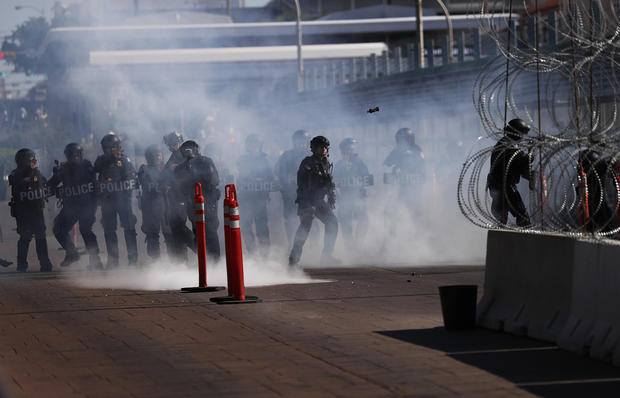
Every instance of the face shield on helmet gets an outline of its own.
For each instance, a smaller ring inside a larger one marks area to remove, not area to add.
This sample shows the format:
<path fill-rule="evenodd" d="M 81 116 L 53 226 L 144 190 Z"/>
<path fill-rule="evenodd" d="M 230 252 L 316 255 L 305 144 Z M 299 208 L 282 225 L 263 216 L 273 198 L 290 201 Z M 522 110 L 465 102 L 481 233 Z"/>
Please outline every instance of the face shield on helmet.
<path fill-rule="evenodd" d="M 109 155 L 120 156 L 122 153 L 121 141 L 119 137 L 112 132 L 104 136 L 101 141 L 101 146 L 104 154 Z"/>
<path fill-rule="evenodd" d="M 357 142 L 355 139 L 351 138 L 345 138 L 340 142 L 339 147 L 340 151 L 343 156 L 348 156 L 355 155 L 356 153 L 356 146 Z"/>
<path fill-rule="evenodd" d="M 83 159 L 83 150 L 81 146 L 79 144 L 75 143 L 70 143 L 65 147 L 64 152 L 67 161 L 73 163 L 78 163 L 82 161 Z"/>
<path fill-rule="evenodd" d="M 163 165 L 163 154 L 162 152 L 157 145 L 150 145 L 145 151 L 145 158 L 148 164 L 152 166 L 157 165 Z"/>
<path fill-rule="evenodd" d="M 521 140 L 524 136 L 528 134 L 530 127 L 521 119 L 512 119 L 508 123 L 504 129 L 504 132 L 506 136 L 514 140 Z"/>
<path fill-rule="evenodd" d="M 411 147 L 415 145 L 415 136 L 412 130 L 408 128 L 401 128 L 396 132 L 395 137 L 396 142 L 398 147 Z"/>
<path fill-rule="evenodd" d="M 322 136 L 315 136 L 311 141 L 311 149 L 313 154 L 319 156 L 327 156 L 329 150 L 330 142 L 326 137 Z"/>
<path fill-rule="evenodd" d="M 200 154 L 200 148 L 198 144 L 194 141 L 190 140 L 185 142 L 184 142 L 179 149 L 184 158 L 189 159 L 195 158 L 199 156 Z"/>
<path fill-rule="evenodd" d="M 304 150 L 308 148 L 309 136 L 309 134 L 304 130 L 298 130 L 293 133 L 292 138 L 293 146 L 295 149 Z"/>
<path fill-rule="evenodd" d="M 163 141 L 170 151 L 173 152 L 179 149 L 183 142 L 183 137 L 181 133 L 176 131 L 172 131 L 172 132 L 168 134 L 163 137 Z"/>
<path fill-rule="evenodd" d="M 36 168 L 37 159 L 36 158 L 35 153 L 31 150 L 27 148 L 22 148 L 16 152 L 15 159 L 16 165 L 20 168 Z"/>

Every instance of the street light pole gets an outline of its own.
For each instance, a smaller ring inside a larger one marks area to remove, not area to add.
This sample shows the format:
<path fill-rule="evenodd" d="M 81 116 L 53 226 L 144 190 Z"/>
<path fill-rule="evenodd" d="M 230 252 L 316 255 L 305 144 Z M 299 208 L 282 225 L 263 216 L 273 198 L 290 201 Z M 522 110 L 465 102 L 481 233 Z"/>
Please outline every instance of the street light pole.
<path fill-rule="evenodd" d="M 302 39 L 301 16 L 301 12 L 299 0 L 295 0 L 295 4 L 297 16 L 296 28 L 297 30 L 297 51 L 298 69 L 297 73 L 298 87 L 298 92 L 304 91 L 304 71 L 302 53 Z"/>
<path fill-rule="evenodd" d="M 417 0 L 416 19 L 416 26 L 418 38 L 418 50 L 419 62 L 420 68 L 424 68 L 425 61 L 424 56 L 424 37 L 422 16 L 423 12 L 422 7 L 422 0 Z"/>

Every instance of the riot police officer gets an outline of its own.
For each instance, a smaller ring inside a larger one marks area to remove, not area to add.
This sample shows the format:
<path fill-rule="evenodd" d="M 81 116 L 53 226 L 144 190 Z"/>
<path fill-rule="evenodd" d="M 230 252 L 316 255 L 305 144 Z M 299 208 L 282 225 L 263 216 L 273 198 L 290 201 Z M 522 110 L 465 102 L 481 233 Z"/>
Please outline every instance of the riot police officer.
<path fill-rule="evenodd" d="M 588 135 L 588 148 L 580 152 L 578 157 L 579 161 L 578 168 L 586 176 L 587 190 L 588 218 L 583 220 L 586 224 L 586 230 L 593 232 L 606 232 L 614 229 L 613 216 L 606 193 L 606 188 L 612 184 L 611 179 L 616 179 L 616 171 L 617 161 L 612 153 L 606 153 L 608 150 L 604 134 L 599 132 L 593 132 Z"/>
<path fill-rule="evenodd" d="M 217 202 L 219 198 L 220 192 L 217 188 L 219 184 L 219 177 L 216 168 L 211 159 L 200 154 L 200 146 L 195 142 L 190 140 L 183 143 L 180 150 L 186 160 L 176 167 L 174 173 L 176 184 L 175 192 L 178 196 L 178 201 L 182 200 L 186 203 L 193 203 L 195 195 L 195 183 L 200 182 L 202 186 L 202 192 L 205 202 L 205 233 L 207 254 L 216 261 L 220 257 L 220 248 L 217 230 L 219 223 L 217 215 Z M 176 234 L 183 230 L 187 217 L 193 218 L 194 212 L 193 206 L 187 206 L 186 216 L 182 219 L 176 218 L 171 226 L 172 233 Z M 195 224 L 191 223 L 194 230 L 194 251 L 195 249 Z"/>
<path fill-rule="evenodd" d="M 135 169 L 132 163 L 124 154 L 119 137 L 112 132 L 103 137 L 101 141 L 103 153 L 95 161 L 94 168 L 97 173 L 100 186 L 100 194 L 102 222 L 108 255 L 107 266 L 108 268 L 117 266 L 119 261 L 117 230 L 117 215 L 123 229 L 128 256 L 128 265 L 136 265 L 138 257 L 137 244 L 137 237 L 135 226 L 137 220 L 132 210 L 132 192 L 137 186 Z"/>
<path fill-rule="evenodd" d="M 289 245 L 294 233 L 298 220 L 296 212 L 297 208 L 295 203 L 297 187 L 297 171 L 300 163 L 308 154 L 309 134 L 304 130 L 296 130 L 292 136 L 293 148 L 286 151 L 280 156 L 275 168 L 281 194 L 282 198 L 284 223 L 286 235 L 289 240 Z"/>
<path fill-rule="evenodd" d="M 11 214 L 16 220 L 19 237 L 17 251 L 17 272 L 26 272 L 28 267 L 27 258 L 29 246 L 33 236 L 35 237 L 36 251 L 40 266 L 40 271 L 47 272 L 52 271 L 52 264 L 49 258 L 45 231 L 46 231 L 43 211 L 46 199 L 50 192 L 46 187 L 46 180 L 41 174 L 36 165 L 37 161 L 34 152 L 26 147 L 17 151 L 15 157 L 17 168 L 12 171 L 9 176 L 9 182 L 12 197 L 10 202 Z"/>
<path fill-rule="evenodd" d="M 519 147 L 519 143 L 531 128 L 521 119 L 513 119 L 504 127 L 504 136 L 497 142 L 492 151 L 490 163 L 490 171 L 487 177 L 487 188 L 492 199 L 491 210 L 493 215 L 501 225 L 506 225 L 509 211 L 515 218 L 517 225 L 521 227 L 526 227 L 530 225 L 530 221 L 527 211 L 520 194 L 516 187 L 521 177 L 530 180 L 531 160 L 530 156 Z"/>
<path fill-rule="evenodd" d="M 362 241 L 366 234 L 368 226 L 368 218 L 366 206 L 366 199 L 367 197 L 366 186 L 373 184 L 372 178 L 365 163 L 360 158 L 357 153 L 356 148 L 357 141 L 352 138 L 344 138 L 339 145 L 342 157 L 340 161 L 336 162 L 334 166 L 334 180 L 339 193 L 338 217 L 342 230 L 342 234 L 348 247 L 354 249 L 359 246 L 359 242 Z M 354 221 L 356 224 L 355 233 L 353 227 Z"/>
<path fill-rule="evenodd" d="M 187 203 L 185 195 L 180 195 L 176 192 L 175 169 L 186 160 L 180 150 L 183 140 L 181 132 L 173 131 L 162 138 L 171 153 L 162 173 L 160 181 L 161 188 L 164 194 L 165 208 L 165 219 L 168 226 L 163 232 L 167 244 L 169 256 L 178 261 L 187 261 L 187 247 L 195 251 L 195 243 L 192 231 L 185 225 L 188 209 L 192 207 L 191 202 Z M 171 226 L 176 225 L 176 230 Z"/>
<path fill-rule="evenodd" d="M 83 159 L 83 149 L 78 143 L 69 143 L 64 150 L 66 161 L 55 167 L 53 175 L 48 182 L 49 187 L 56 190 L 56 197 L 62 202 L 62 208 L 54 220 L 53 230 L 56 238 L 65 252 L 65 258 L 59 265 L 67 266 L 74 262 L 78 261 L 80 257 L 69 233 L 77 222 L 89 256 L 89 267 L 99 269 L 103 267 L 99 256 L 99 249 L 96 237 L 92 230 L 97 206 L 97 184 L 95 171 L 93 166 L 89 160 Z M 61 183 L 61 187 L 56 189 Z"/>
<path fill-rule="evenodd" d="M 157 145 L 151 145 L 145 149 L 145 157 L 147 164 L 140 167 L 138 173 L 138 179 L 141 189 L 141 194 L 139 200 L 140 207 L 142 214 L 142 225 L 141 229 L 145 236 L 147 254 L 154 260 L 160 259 L 160 231 L 164 233 L 165 242 L 168 246 L 169 243 L 166 237 L 170 236 L 169 227 L 165 218 L 165 202 L 163 193 L 160 184 L 161 177 L 164 167 L 164 161 L 162 152 Z"/>
<path fill-rule="evenodd" d="M 268 253 L 270 241 L 267 212 L 267 204 L 269 200 L 269 194 L 273 180 L 273 173 L 268 163 L 267 156 L 262 150 L 263 141 L 255 134 L 251 134 L 246 137 L 245 148 L 247 152 L 238 159 L 238 172 L 239 200 L 245 213 L 241 221 L 241 227 L 244 232 L 244 242 L 247 251 L 252 254 L 256 249 L 256 241 L 258 241 L 260 254 L 265 257 Z"/>
<path fill-rule="evenodd" d="M 324 244 L 321 263 L 334 265 L 340 262 L 332 257 L 338 230 L 338 222 L 333 212 L 336 201 L 335 188 L 332 178 L 332 165 L 328 159 L 328 154 L 330 143 L 325 136 L 315 136 L 310 143 L 312 155 L 305 158 L 299 166 L 297 176 L 297 195 L 298 213 L 300 220 L 300 224 L 295 235 L 293 246 L 289 258 L 289 265 L 296 265 L 300 260 L 303 247 L 311 228 L 314 217 L 318 218 L 325 225 Z"/>

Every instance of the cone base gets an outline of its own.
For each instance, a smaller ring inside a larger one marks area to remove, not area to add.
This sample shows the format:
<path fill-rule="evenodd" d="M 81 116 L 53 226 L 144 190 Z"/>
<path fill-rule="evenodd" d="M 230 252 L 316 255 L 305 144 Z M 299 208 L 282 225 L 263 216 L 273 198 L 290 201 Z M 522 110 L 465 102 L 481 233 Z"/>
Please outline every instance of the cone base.
<path fill-rule="evenodd" d="M 205 287 L 185 287 L 181 289 L 181 292 L 187 293 L 208 292 L 212 292 L 224 290 L 225 288 L 221 286 L 209 286 Z"/>
<path fill-rule="evenodd" d="M 218 304 L 243 304 L 258 303 L 262 302 L 262 300 L 256 296 L 250 296 L 246 295 L 246 299 L 244 300 L 238 300 L 233 296 L 231 296 L 215 297 L 209 300 Z"/>

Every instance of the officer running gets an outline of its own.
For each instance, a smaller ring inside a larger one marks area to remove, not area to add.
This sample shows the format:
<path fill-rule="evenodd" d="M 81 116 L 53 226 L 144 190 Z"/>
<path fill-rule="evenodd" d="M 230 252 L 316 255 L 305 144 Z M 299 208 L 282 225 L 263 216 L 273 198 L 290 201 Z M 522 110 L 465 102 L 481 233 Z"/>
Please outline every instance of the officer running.
<path fill-rule="evenodd" d="M 34 152 L 26 147 L 17 151 L 15 157 L 17 168 L 12 171 L 9 176 L 9 183 L 12 197 L 9 206 L 11 206 L 11 214 L 16 220 L 19 237 L 17 251 L 17 272 L 26 272 L 28 267 L 27 257 L 30 243 L 34 235 L 35 238 L 36 250 L 41 272 L 49 272 L 53 269 L 49 257 L 45 231 L 46 231 L 43 211 L 46 199 L 50 192 L 46 187 L 46 180 L 41 174 L 37 166 L 37 160 Z"/>
<path fill-rule="evenodd" d="M 136 187 L 136 173 L 133 165 L 124 154 L 120 138 L 111 131 L 100 140 L 103 152 L 95 161 L 94 168 L 97 173 L 100 186 L 100 193 L 102 221 L 108 256 L 106 267 L 109 268 L 118 266 L 119 262 L 118 240 L 116 231 L 117 227 L 117 215 L 123 229 L 128 256 L 128 265 L 137 265 L 138 256 L 137 245 L 137 237 L 135 226 L 137 220 L 132 210 L 132 192 Z"/>
<path fill-rule="evenodd" d="M 329 141 L 325 136 L 315 136 L 310 143 L 312 155 L 305 158 L 300 164 L 297 175 L 297 195 L 298 213 L 300 220 L 300 224 L 295 235 L 294 243 L 289 258 L 289 265 L 296 265 L 300 261 L 303 247 L 311 228 L 314 217 L 318 218 L 325 225 L 324 242 L 321 264 L 340 264 L 338 260 L 333 257 L 333 252 L 338 231 L 338 221 L 333 212 L 336 201 L 335 188 L 332 178 L 332 164 L 328 161 Z"/>
<path fill-rule="evenodd" d="M 69 143 L 64 150 L 66 161 L 55 167 L 53 175 L 48 182 L 50 189 L 54 190 L 57 198 L 62 204 L 62 208 L 54 220 L 53 231 L 56 238 L 65 252 L 65 257 L 59 266 L 67 266 L 79 260 L 80 256 L 70 236 L 70 232 L 76 223 L 79 223 L 79 229 L 89 256 L 89 268 L 98 269 L 103 268 L 99 255 L 99 249 L 96 236 L 92 231 L 97 207 L 97 195 L 98 187 L 95 170 L 90 161 L 83 158 L 83 149 L 78 143 Z"/>

